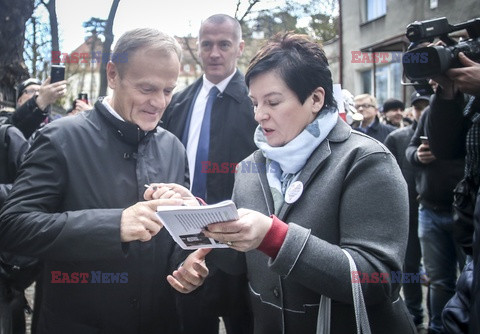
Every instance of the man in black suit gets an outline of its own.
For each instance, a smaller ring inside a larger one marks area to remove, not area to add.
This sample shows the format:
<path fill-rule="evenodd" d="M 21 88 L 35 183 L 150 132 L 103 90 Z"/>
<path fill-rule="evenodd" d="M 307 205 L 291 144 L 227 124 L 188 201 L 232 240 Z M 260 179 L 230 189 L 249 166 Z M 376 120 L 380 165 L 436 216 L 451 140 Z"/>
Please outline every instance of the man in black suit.
<path fill-rule="evenodd" d="M 204 75 L 191 85 L 174 96 L 162 119 L 162 126 L 181 139 L 187 150 L 192 192 L 197 196 L 204 198 L 207 203 L 212 204 L 230 198 L 232 194 L 236 164 L 252 153 L 256 148 L 253 139 L 254 131 L 257 125 L 254 119 L 253 107 L 243 76 L 237 68 L 237 61 L 244 49 L 241 27 L 237 20 L 227 15 L 218 14 L 205 19 L 200 28 L 198 42 L 198 53 L 204 69 Z M 248 306 L 247 288 L 245 277 L 228 275 L 209 265 L 211 275 L 199 292 L 188 296 L 179 296 L 177 303 L 183 326 L 183 334 L 192 333 L 218 334 L 218 316 L 222 316 L 229 334 L 238 333 L 252 333 L 250 312 Z"/>

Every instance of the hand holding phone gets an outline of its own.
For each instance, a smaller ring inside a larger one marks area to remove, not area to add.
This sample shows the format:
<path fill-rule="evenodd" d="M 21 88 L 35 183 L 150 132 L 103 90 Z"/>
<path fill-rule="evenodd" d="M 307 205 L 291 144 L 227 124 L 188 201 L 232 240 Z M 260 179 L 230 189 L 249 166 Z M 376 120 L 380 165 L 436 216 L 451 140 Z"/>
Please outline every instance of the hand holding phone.
<path fill-rule="evenodd" d="M 47 80 L 43 82 L 40 88 L 36 101 L 38 107 L 43 111 L 49 105 L 56 102 L 59 98 L 63 97 L 66 93 L 66 83 L 57 83 L 65 80 L 65 67 L 61 65 L 51 65 L 50 81 Z"/>
<path fill-rule="evenodd" d="M 54 83 L 60 81 L 65 80 L 65 67 L 61 65 L 52 65 L 51 68 L 51 79 L 50 83 Z"/>
<path fill-rule="evenodd" d="M 429 144 L 428 139 L 428 137 L 426 136 L 420 136 L 421 143 L 427 145 Z"/>
<path fill-rule="evenodd" d="M 82 102 L 88 103 L 88 94 L 84 92 L 82 92 L 78 94 L 78 99 L 84 101 Z"/>

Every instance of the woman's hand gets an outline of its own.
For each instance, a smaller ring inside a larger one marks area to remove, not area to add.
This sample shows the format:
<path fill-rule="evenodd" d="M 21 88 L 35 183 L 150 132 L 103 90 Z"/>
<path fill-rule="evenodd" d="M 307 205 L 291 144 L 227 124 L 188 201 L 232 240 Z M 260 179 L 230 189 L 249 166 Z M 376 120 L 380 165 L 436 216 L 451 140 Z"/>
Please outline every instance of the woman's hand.
<path fill-rule="evenodd" d="M 146 185 L 147 189 L 144 193 L 144 200 L 161 199 L 167 199 L 174 198 L 183 199 L 183 205 L 192 206 L 198 206 L 200 205 L 194 195 L 186 188 L 178 184 L 172 183 L 150 183 L 152 184 Z"/>
<path fill-rule="evenodd" d="M 239 219 L 235 221 L 217 223 L 208 225 L 208 229 L 203 232 L 206 236 L 228 245 L 232 248 L 236 250 L 245 252 L 257 248 L 262 242 L 265 236 L 271 227 L 273 219 L 256 211 L 245 209 L 238 209 Z"/>

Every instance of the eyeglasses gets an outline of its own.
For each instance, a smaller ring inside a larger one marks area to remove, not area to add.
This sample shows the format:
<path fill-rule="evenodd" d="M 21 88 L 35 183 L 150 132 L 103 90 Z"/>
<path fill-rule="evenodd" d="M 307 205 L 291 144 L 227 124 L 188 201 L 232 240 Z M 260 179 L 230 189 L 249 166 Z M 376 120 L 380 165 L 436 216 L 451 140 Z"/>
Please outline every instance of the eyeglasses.
<path fill-rule="evenodd" d="M 22 92 L 22 96 L 23 94 L 32 95 L 38 92 L 40 90 L 38 89 L 30 88 L 32 89 L 26 89 Z"/>
<path fill-rule="evenodd" d="M 359 105 L 356 105 L 354 106 L 357 110 L 361 108 L 365 109 L 369 108 L 374 107 L 376 106 L 369 104 L 363 104 Z"/>

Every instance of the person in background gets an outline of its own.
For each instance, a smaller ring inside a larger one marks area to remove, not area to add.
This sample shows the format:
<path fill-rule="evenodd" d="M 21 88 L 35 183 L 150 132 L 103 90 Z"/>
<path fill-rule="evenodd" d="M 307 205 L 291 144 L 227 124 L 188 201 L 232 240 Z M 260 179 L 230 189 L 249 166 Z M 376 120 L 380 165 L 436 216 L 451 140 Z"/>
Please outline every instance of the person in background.
<path fill-rule="evenodd" d="M 403 121 L 405 125 L 412 125 L 415 119 L 413 112 L 413 107 L 408 107 L 407 109 L 406 107 L 403 113 Z"/>
<path fill-rule="evenodd" d="M 399 128 L 404 126 L 403 121 L 403 113 L 405 109 L 405 105 L 402 101 L 395 99 L 391 98 L 386 100 L 383 105 L 382 112 L 384 116 L 385 123 L 394 127 Z"/>
<path fill-rule="evenodd" d="M 84 112 L 74 117 L 63 117 L 39 130 L 0 214 L 0 250 L 37 258 L 45 263 L 35 289 L 41 294 L 40 303 L 35 305 L 38 321 L 35 325 L 35 332 L 41 334 L 71 333 L 140 334 L 158 333 L 179 334 L 175 307 L 174 291 L 170 285 L 186 294 L 200 285 L 209 272 L 203 263 L 207 250 L 194 251 L 187 258 L 163 227 L 156 213 L 157 206 L 185 204 L 175 189 L 184 187 L 170 185 L 157 187 L 154 182 L 173 183 L 187 185 L 188 172 L 184 147 L 176 137 L 158 126 L 161 116 L 171 100 L 180 69 L 181 47 L 174 38 L 154 29 L 142 28 L 126 32 L 117 41 L 114 52 L 128 55 L 128 62 L 114 61 L 108 63 L 106 71 L 109 86 L 113 91 L 112 95 L 99 99 L 95 104 L 94 110 Z M 174 259 L 185 260 L 183 266 L 176 271 L 180 263 Z"/>
<path fill-rule="evenodd" d="M 21 130 L 26 139 L 29 139 L 34 132 L 49 122 L 50 110 L 50 105 L 54 103 L 66 94 L 66 80 L 61 81 L 50 84 L 50 76 L 42 84 L 38 79 L 32 78 L 27 79 L 17 86 L 17 106 L 15 111 L 11 117 L 11 123 Z"/>
<path fill-rule="evenodd" d="M 201 78 L 174 96 L 162 119 L 162 126 L 177 136 L 186 147 L 190 169 L 191 186 L 193 194 L 212 204 L 231 198 L 236 165 L 255 150 L 253 136 L 256 125 L 252 104 L 249 98 L 243 75 L 237 68 L 237 62 L 244 49 L 241 27 L 237 20 L 225 14 L 216 14 L 203 21 L 199 30 L 198 45 L 198 53 L 205 72 Z M 229 275 L 211 265 L 209 281 L 204 284 L 200 290 L 188 295 L 180 295 L 178 303 L 183 327 L 182 334 L 205 333 L 217 334 L 219 329 L 219 316 L 222 316 L 228 334 L 251 334 L 251 318 L 248 302 L 246 277 Z M 215 91 L 212 97 L 208 97 L 211 91 Z M 211 109 L 206 110 L 210 102 Z"/>
<path fill-rule="evenodd" d="M 20 287 L 18 278 L 20 273 L 20 269 L 25 269 L 18 267 L 12 270 L 13 264 L 18 265 L 20 259 L 16 258 L 12 258 L 11 254 L 0 252 L 0 333 L 25 333 L 26 326 L 25 321 L 25 309 L 29 307 L 24 296 L 24 286 Z M 20 130 L 9 124 L 0 125 L 0 209 L 2 206 L 10 191 L 18 170 L 28 149 L 29 145 Z"/>
<path fill-rule="evenodd" d="M 473 250 L 472 260 L 462 274 L 458 282 L 456 295 L 449 302 L 443 312 L 443 322 L 448 333 L 480 333 L 480 197 L 478 193 L 480 185 L 480 146 L 479 142 L 480 124 L 480 64 L 460 52 L 458 58 L 462 66 L 458 68 L 451 68 L 443 74 L 433 78 L 439 85 L 432 99 L 430 108 L 431 112 L 427 121 L 428 136 L 432 152 L 438 157 L 444 159 L 456 159 L 465 158 L 465 168 L 462 182 L 458 185 L 456 190 L 460 205 L 465 211 L 462 217 L 455 222 L 455 237 L 461 237 L 461 243 Z"/>
<path fill-rule="evenodd" d="M 381 123 L 378 116 L 378 108 L 376 98 L 369 94 L 361 94 L 354 97 L 355 106 L 356 110 L 363 115 L 363 120 L 360 126 L 355 129 L 366 134 L 376 139 L 381 142 L 383 142 L 389 133 L 396 129 L 394 126 L 386 124 Z"/>
<path fill-rule="evenodd" d="M 72 106 L 69 110 L 68 108 L 66 115 L 69 116 L 73 116 L 83 111 L 94 109 L 92 108 L 94 107 L 87 102 L 86 102 L 80 99 L 76 99 L 72 101 Z"/>
<path fill-rule="evenodd" d="M 426 274 L 430 280 L 428 287 L 428 308 L 430 313 L 429 326 L 429 333 L 435 334 L 444 332 L 441 316 L 444 306 L 454 294 L 457 278 L 457 269 L 462 270 L 465 263 L 465 255 L 453 238 L 453 191 L 456 185 L 460 180 L 464 172 L 465 162 L 463 158 L 453 159 L 446 159 L 438 158 L 430 149 L 430 143 L 426 129 L 426 122 L 431 109 L 427 108 L 420 117 L 417 127 L 406 151 L 407 160 L 418 169 L 416 180 L 416 188 L 419 195 L 418 232 Z"/>
<path fill-rule="evenodd" d="M 409 207 L 409 231 L 407 248 L 405 257 L 404 272 L 414 274 L 420 273 L 422 253 L 418 235 L 418 194 L 416 190 L 415 178 L 418 171 L 416 167 L 412 166 L 405 156 L 406 150 L 416 129 L 418 120 L 425 109 L 428 106 L 429 96 L 413 92 L 411 98 L 414 120 L 411 125 L 395 130 L 388 135 L 384 142 L 385 146 L 390 150 L 397 160 L 408 187 Z M 406 306 L 413 318 L 413 321 L 419 333 L 425 330 L 423 317 L 424 313 L 422 302 L 423 298 L 421 281 L 410 282 L 403 285 Z"/>
<path fill-rule="evenodd" d="M 230 246 L 234 250 L 212 251 L 208 258 L 232 272 L 247 271 L 254 318 L 254 333 L 316 334 L 319 302 L 322 295 L 331 298 L 330 333 L 356 333 L 356 324 L 352 296 L 352 274 L 344 250 L 351 254 L 363 276 L 371 278 L 374 273 L 400 272 L 403 266 L 408 230 L 408 210 L 407 187 L 394 156 L 376 140 L 353 129 L 339 117 L 333 94 L 331 73 L 323 49 L 303 35 L 279 33 L 261 48 L 251 61 L 245 76 L 255 111 L 255 119 L 259 124 L 255 133 L 255 143 L 259 149 L 249 156 L 236 175 L 233 199 L 239 209 L 239 220 L 209 225 L 204 234 Z M 367 280 L 362 284 L 372 333 L 416 333 L 409 314 L 399 294 L 400 284 L 387 279 L 380 284 Z M 254 165 L 255 172 L 243 169 Z"/>

